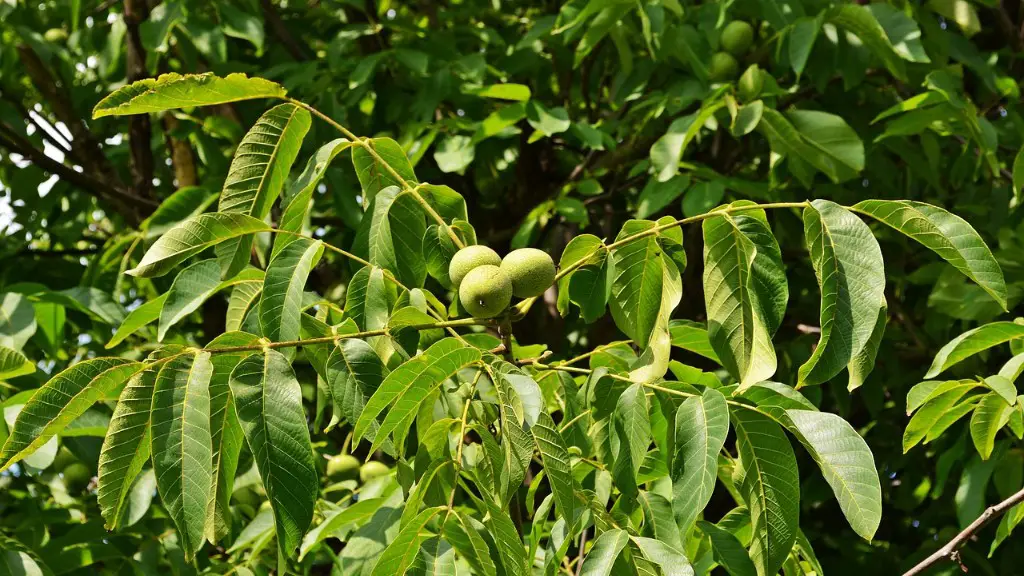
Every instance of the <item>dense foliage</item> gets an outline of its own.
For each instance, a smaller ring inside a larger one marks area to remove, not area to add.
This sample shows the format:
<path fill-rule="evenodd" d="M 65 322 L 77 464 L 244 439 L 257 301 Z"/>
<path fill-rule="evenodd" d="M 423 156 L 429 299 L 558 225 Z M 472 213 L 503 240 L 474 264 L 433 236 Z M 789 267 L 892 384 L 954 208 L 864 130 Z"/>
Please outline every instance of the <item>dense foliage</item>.
<path fill-rule="evenodd" d="M 815 0 L 735 1 L 689 5 L 670 0 L 435 4 L 346 1 L 48 0 L 0 4 L 0 228 L 0 574 L 560 574 L 901 574 L 928 557 L 928 574 L 1011 574 L 1024 562 L 1024 549 L 1006 544 L 1024 515 L 1024 404 L 1014 384 L 1024 370 L 1024 326 L 1015 315 L 1024 292 L 1024 244 L 1020 241 L 1024 119 L 1019 105 L 1024 9 L 1019 2 L 834 3 Z"/>

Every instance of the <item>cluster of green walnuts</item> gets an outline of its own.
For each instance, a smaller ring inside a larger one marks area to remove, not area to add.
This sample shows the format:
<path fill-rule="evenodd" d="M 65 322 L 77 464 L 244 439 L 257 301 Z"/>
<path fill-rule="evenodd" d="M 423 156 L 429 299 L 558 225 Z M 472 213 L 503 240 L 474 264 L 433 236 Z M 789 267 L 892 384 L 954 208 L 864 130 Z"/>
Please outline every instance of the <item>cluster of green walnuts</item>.
<path fill-rule="evenodd" d="M 751 24 L 744 21 L 736 20 L 728 23 L 722 31 L 719 41 L 721 51 L 714 53 L 710 60 L 708 68 L 708 78 L 714 82 L 724 82 L 734 80 L 739 71 L 739 63 L 737 59 L 745 56 L 753 45 L 755 32 Z"/>
<path fill-rule="evenodd" d="M 540 295 L 553 284 L 556 273 L 554 262 L 548 254 L 538 249 L 526 248 L 514 250 L 502 258 L 493 250 L 485 246 L 473 245 L 459 250 L 453 257 L 449 266 L 449 276 L 458 293 L 459 301 L 463 309 L 475 318 L 492 318 L 507 310 L 513 296 L 520 298 L 532 298 Z"/>

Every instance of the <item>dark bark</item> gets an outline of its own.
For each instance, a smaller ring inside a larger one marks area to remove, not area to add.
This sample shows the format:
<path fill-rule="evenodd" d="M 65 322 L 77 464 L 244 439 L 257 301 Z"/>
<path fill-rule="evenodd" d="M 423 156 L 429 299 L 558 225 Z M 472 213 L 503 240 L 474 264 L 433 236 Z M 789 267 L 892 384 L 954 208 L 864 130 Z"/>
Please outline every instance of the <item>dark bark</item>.
<path fill-rule="evenodd" d="M 132 182 L 133 189 L 137 195 L 148 198 L 152 197 L 154 165 L 153 152 L 151 146 L 152 130 L 150 114 L 138 114 L 130 117 L 129 136 Z M 149 17 L 149 7 L 144 0 L 124 0 L 124 20 L 127 28 L 126 41 L 126 69 L 127 81 L 131 83 L 149 77 L 146 67 L 146 55 L 141 38 L 140 24 Z"/>

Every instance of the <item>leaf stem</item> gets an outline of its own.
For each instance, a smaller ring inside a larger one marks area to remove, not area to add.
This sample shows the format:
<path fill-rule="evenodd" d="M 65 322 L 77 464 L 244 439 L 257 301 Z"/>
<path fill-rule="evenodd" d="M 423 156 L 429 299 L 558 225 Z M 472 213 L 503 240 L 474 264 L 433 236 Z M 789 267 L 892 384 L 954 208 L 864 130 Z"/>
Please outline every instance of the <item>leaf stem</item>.
<path fill-rule="evenodd" d="M 443 219 L 418 191 L 420 184 L 412 186 L 386 161 L 382 158 L 367 140 L 359 137 L 339 123 L 309 104 L 290 97 L 284 97 L 286 101 L 303 108 L 330 124 L 356 145 L 361 147 L 383 166 L 386 171 L 400 184 L 403 190 L 411 194 L 414 198 L 434 221 L 445 229 L 455 245 L 460 249 L 466 246 Z"/>
<path fill-rule="evenodd" d="M 345 334 L 341 334 L 324 337 L 275 342 L 263 342 L 259 344 L 226 347 L 206 348 L 200 349 L 212 354 L 241 352 L 268 349 L 286 348 L 310 345 L 330 343 L 345 339 L 362 338 L 387 335 L 388 329 L 375 329 Z M 466 318 L 432 323 L 416 324 L 402 327 L 418 330 L 423 330 L 443 328 L 451 329 L 457 327 L 480 325 L 485 326 L 492 326 L 492 323 L 472 318 Z"/>

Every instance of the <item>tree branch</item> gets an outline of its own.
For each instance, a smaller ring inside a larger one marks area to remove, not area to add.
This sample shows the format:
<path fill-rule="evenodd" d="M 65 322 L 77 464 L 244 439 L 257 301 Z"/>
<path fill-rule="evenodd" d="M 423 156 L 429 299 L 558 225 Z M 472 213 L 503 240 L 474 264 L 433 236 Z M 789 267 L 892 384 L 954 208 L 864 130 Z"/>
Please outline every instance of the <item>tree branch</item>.
<path fill-rule="evenodd" d="M 148 198 L 152 196 L 154 165 L 153 152 L 151 146 L 152 129 L 150 114 L 139 114 L 130 116 L 129 136 L 130 162 L 133 190 L 140 196 Z M 126 40 L 126 76 L 129 84 L 149 76 L 146 66 L 146 53 L 141 39 L 140 24 L 149 17 L 149 8 L 145 0 L 124 0 L 124 20 L 127 29 Z"/>
<path fill-rule="evenodd" d="M 941 548 L 909 570 L 902 576 L 915 576 L 923 573 L 933 566 L 945 560 L 958 561 L 959 551 L 974 535 L 995 518 L 999 517 L 1016 505 L 1024 502 L 1024 488 L 1005 500 L 986 509 L 978 518 Z"/>

